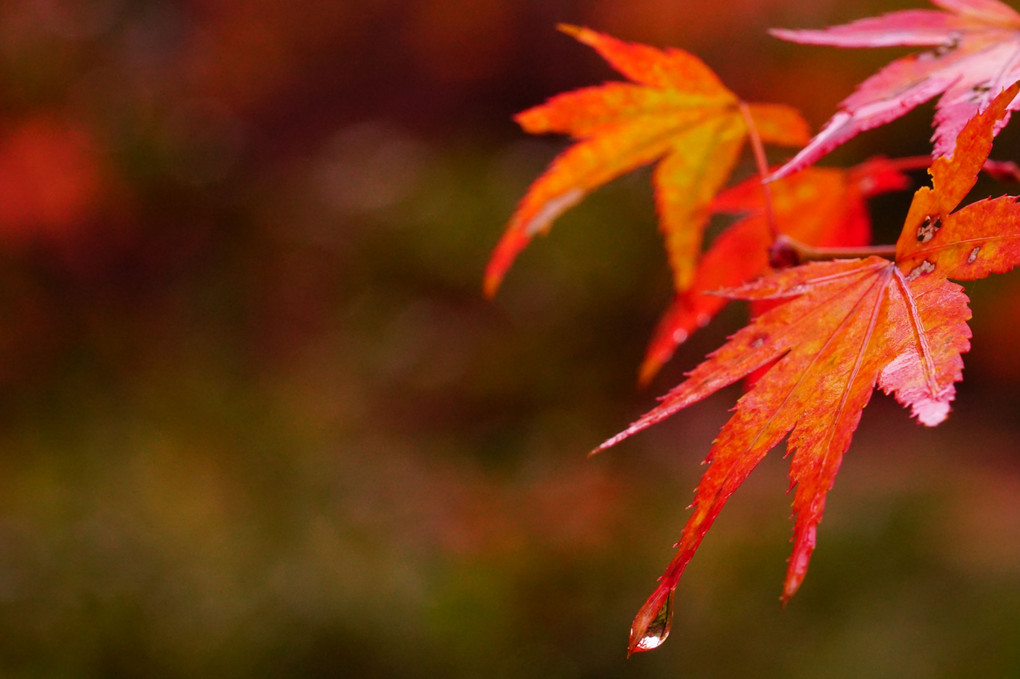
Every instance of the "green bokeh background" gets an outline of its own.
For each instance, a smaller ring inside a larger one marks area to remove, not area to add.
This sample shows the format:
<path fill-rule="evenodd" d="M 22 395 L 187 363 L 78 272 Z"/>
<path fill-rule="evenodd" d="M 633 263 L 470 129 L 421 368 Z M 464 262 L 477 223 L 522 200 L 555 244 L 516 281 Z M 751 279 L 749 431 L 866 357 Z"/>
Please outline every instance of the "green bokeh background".
<path fill-rule="evenodd" d="M 585 24 L 633 40 L 684 47 L 700 54 L 742 97 L 796 104 L 817 127 L 857 82 L 901 50 L 847 52 L 782 44 L 763 33 L 766 26 L 818 26 L 904 7 L 895 3 L 741 0 L 731 6 L 681 0 L 442 3 L 434 0 L 284 1 L 27 0 L 0 5 L 0 226 L 0 674 L 10 677 L 1020 677 L 1020 484 L 1015 417 L 1020 377 L 1014 310 L 1020 302 L 1020 279 L 1010 274 L 972 284 L 975 340 L 953 415 L 935 431 L 919 427 L 890 398 L 874 396 L 832 493 L 810 573 L 799 595 L 783 610 L 778 601 L 791 532 L 783 451 L 774 451 L 725 509 L 679 586 L 673 636 L 657 652 L 625 659 L 629 622 L 670 557 L 709 446 L 738 392 L 732 389 L 593 460 L 584 453 L 645 409 L 741 323 L 745 310 L 734 307 L 688 344 L 646 393 L 635 388 L 636 367 L 669 293 L 669 275 L 655 223 L 647 172 L 638 172 L 595 193 L 522 256 L 493 302 L 481 298 L 481 270 L 517 199 L 564 143 L 524 137 L 510 115 L 557 92 L 613 77 L 592 53 L 554 30 L 557 21 Z M 837 151 L 826 163 L 855 163 L 877 152 L 904 156 L 928 150 L 930 105 Z M 893 241 L 910 196 L 898 194 L 873 202 L 880 241 Z M 993 155 L 1016 159 L 1017 134 L 1007 129 Z M 979 191 L 1017 190 L 982 182 Z"/>

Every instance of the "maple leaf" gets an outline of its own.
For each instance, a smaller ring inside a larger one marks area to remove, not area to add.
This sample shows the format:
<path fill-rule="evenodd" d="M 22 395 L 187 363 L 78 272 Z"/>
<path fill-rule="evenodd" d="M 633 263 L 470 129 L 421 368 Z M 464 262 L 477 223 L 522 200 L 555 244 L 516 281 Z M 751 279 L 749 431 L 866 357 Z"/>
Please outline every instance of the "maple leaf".
<path fill-rule="evenodd" d="M 557 217 L 597 187 L 640 166 L 659 161 L 653 175 L 657 209 L 677 289 L 685 289 L 691 282 L 711 199 L 728 178 L 748 134 L 746 111 L 762 141 L 791 146 L 807 143 L 807 125 L 796 111 L 784 105 L 743 104 L 699 58 L 673 47 L 664 50 L 624 41 L 584 28 L 561 25 L 561 29 L 593 48 L 631 82 L 612 82 L 557 95 L 545 103 L 518 114 L 515 119 L 528 133 L 565 133 L 577 140 L 532 184 L 520 202 L 493 253 L 485 273 L 485 291 L 493 296 L 511 263 L 535 234 L 546 231 Z"/>
<path fill-rule="evenodd" d="M 781 596 L 785 602 L 797 591 L 807 571 L 827 495 L 865 407 L 876 386 L 909 408 L 921 423 L 932 427 L 945 419 L 962 373 L 962 354 L 969 349 L 969 302 L 961 287 L 947 278 L 971 279 L 1011 269 L 1020 262 L 1020 204 L 1011 196 L 982 201 L 953 212 L 971 187 L 990 150 L 993 129 L 1020 88 L 1018 82 L 995 98 L 984 113 L 970 120 L 959 135 L 953 156 L 936 159 L 930 170 L 932 187 L 917 190 L 897 245 L 895 262 L 876 257 L 810 263 L 777 272 L 728 291 L 731 297 L 752 300 L 787 300 L 756 318 L 695 369 L 652 410 L 595 450 L 602 450 L 767 365 L 773 364 L 738 402 L 733 416 L 723 427 L 707 458 L 711 465 L 697 486 L 692 514 L 684 527 L 675 555 L 653 593 L 640 610 L 631 629 L 630 653 L 658 647 L 668 634 L 672 597 L 680 576 L 725 503 L 764 456 L 788 434 L 794 516 L 793 548 Z"/>
<path fill-rule="evenodd" d="M 839 110 L 805 148 L 772 176 L 778 178 L 805 167 L 861 132 L 890 122 L 941 93 L 936 109 L 933 157 L 952 153 L 957 135 L 968 120 L 984 109 L 998 92 L 1020 78 L 1020 14 L 997 0 L 932 0 L 933 4 L 945 10 L 905 10 L 821 30 L 797 30 L 773 29 L 770 34 L 793 42 L 843 47 L 928 46 L 936 49 L 895 60 L 860 84 L 854 93 L 840 104 Z M 996 125 L 996 131 L 1005 125 L 1009 118 L 1008 111 Z M 1007 110 L 1020 109 L 1020 101 L 1014 101 Z"/>
<path fill-rule="evenodd" d="M 639 371 L 639 382 L 646 385 L 678 347 L 695 331 L 709 322 L 730 300 L 710 292 L 738 285 L 765 273 L 769 264 L 768 250 L 772 240 L 760 179 L 755 177 L 723 191 L 712 202 L 711 213 L 749 213 L 718 236 L 699 261 L 691 287 L 677 294 L 659 323 Z M 905 188 L 908 180 L 895 163 L 883 158 L 875 158 L 848 170 L 833 168 L 809 168 L 770 184 L 772 211 L 778 231 L 807 245 L 825 247 L 858 246 L 870 243 L 871 229 L 865 199 L 881 193 Z"/>

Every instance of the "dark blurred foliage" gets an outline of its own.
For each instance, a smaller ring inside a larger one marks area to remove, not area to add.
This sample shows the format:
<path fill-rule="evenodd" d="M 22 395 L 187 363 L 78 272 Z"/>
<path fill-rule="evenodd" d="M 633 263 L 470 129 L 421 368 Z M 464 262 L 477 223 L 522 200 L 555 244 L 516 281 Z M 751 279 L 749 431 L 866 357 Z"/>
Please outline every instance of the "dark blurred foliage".
<path fill-rule="evenodd" d="M 956 411 L 939 430 L 923 430 L 884 396 L 873 399 L 834 490 L 811 572 L 799 596 L 783 611 L 777 602 L 790 531 L 784 465 L 777 450 L 727 507 L 681 585 L 673 638 L 657 653 L 624 660 L 628 624 L 669 557 L 710 442 L 736 392 L 702 404 L 612 452 L 588 461 L 583 453 L 653 402 L 633 386 L 643 346 L 670 291 L 645 173 L 613 183 L 573 211 L 523 256 L 494 303 L 480 297 L 481 268 L 515 202 L 563 142 L 524 138 L 510 115 L 559 91 L 613 77 L 592 53 L 554 30 L 556 22 L 584 23 L 631 40 L 685 47 L 701 55 L 741 96 L 800 105 L 815 125 L 891 51 L 841 52 L 780 44 L 763 33 L 766 26 L 815 27 L 895 8 L 894 3 L 743 0 L 726 4 L 672 0 L 443 3 L 432 0 L 6 0 L 0 4 L 0 576 L 0 674 L 6 677 L 581 677 L 654 676 L 901 677 L 1020 676 L 1020 486 L 1014 422 L 1020 370 L 1013 310 L 1020 301 L 1020 279 L 1010 275 L 973 284 L 975 341 Z M 930 106 L 842 148 L 829 162 L 856 162 L 879 150 L 896 155 L 926 152 Z M 741 322 L 735 309 L 689 343 L 652 388 L 662 392 Z M 909 196 L 875 202 L 879 233 L 893 237 Z M 1007 130 L 995 156 L 1015 159 L 1016 135 Z"/>

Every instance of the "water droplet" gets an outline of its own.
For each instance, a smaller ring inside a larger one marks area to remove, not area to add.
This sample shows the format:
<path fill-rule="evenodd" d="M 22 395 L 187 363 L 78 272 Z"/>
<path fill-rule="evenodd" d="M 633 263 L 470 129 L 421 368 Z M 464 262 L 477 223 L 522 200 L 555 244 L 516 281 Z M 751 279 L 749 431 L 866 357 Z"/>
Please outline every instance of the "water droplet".
<path fill-rule="evenodd" d="M 673 591 L 670 591 L 645 628 L 643 633 L 637 640 L 632 642 L 631 652 L 641 652 L 655 649 L 665 641 L 670 632 L 672 613 Z"/>

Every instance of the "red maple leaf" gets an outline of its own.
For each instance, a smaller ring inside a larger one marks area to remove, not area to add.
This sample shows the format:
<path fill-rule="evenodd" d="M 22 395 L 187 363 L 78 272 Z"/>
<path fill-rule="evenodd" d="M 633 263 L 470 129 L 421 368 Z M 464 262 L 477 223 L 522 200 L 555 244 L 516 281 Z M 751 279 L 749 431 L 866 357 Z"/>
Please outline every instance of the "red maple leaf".
<path fill-rule="evenodd" d="M 658 161 L 653 176 L 657 208 L 677 290 L 690 286 L 712 197 L 725 183 L 748 136 L 748 121 L 752 121 L 762 141 L 792 146 L 807 143 L 807 125 L 794 109 L 781 105 L 742 103 L 697 57 L 678 49 L 660 49 L 623 41 L 583 28 L 564 26 L 560 28 L 589 45 L 632 82 L 612 82 L 557 95 L 544 104 L 517 114 L 516 119 L 528 133 L 563 133 L 578 141 L 555 159 L 548 169 L 534 182 L 520 202 L 493 253 L 485 274 L 485 291 L 494 294 L 511 263 L 534 235 L 546 231 L 557 217 L 596 188 L 635 168 Z"/>
<path fill-rule="evenodd" d="M 928 46 L 936 49 L 896 60 L 860 84 L 854 93 L 842 102 L 838 111 L 804 149 L 774 174 L 772 178 L 779 178 L 812 164 L 828 152 L 864 131 L 892 121 L 941 93 L 936 109 L 933 157 L 951 154 L 957 136 L 969 119 L 986 108 L 992 98 L 1006 86 L 1020 78 L 1020 14 L 997 0 L 932 0 L 933 4 L 945 10 L 905 10 L 821 30 L 771 30 L 772 35 L 794 42 L 845 47 Z M 1009 120 L 1009 111 L 1020 109 L 1020 101 L 1014 101 L 995 128 L 996 133 Z"/>
<path fill-rule="evenodd" d="M 695 331 L 709 322 L 730 301 L 725 297 L 711 293 L 716 290 L 741 284 L 767 272 L 772 235 L 759 178 L 755 177 L 723 191 L 712 202 L 711 213 L 745 213 L 745 217 L 730 226 L 714 240 L 700 260 L 691 287 L 678 293 L 658 324 L 639 372 L 639 382 L 646 385 L 680 345 Z M 908 181 L 895 162 L 882 158 L 876 158 L 848 170 L 833 168 L 810 168 L 770 184 L 772 214 L 779 232 L 809 246 L 832 247 L 867 245 L 871 237 L 871 227 L 865 199 L 884 192 L 903 189 Z"/>
<path fill-rule="evenodd" d="M 788 435 L 795 520 L 793 546 L 782 595 L 784 602 L 797 591 L 806 573 L 827 496 L 863 411 L 876 386 L 897 398 L 922 423 L 932 427 L 946 418 L 962 369 L 961 354 L 969 350 L 969 302 L 961 287 L 947 278 L 972 279 L 1011 269 L 1020 262 L 1020 204 L 1011 196 L 982 201 L 953 212 L 971 187 L 991 148 L 993 129 L 1020 88 L 1019 82 L 995 98 L 984 113 L 973 118 L 960 133 L 952 157 L 939 157 L 930 168 L 933 185 L 916 191 L 892 262 L 878 257 L 810 263 L 780 271 L 728 291 L 731 297 L 752 300 L 786 300 L 753 320 L 699 366 L 656 407 L 596 450 L 604 449 L 769 364 L 773 364 L 738 402 L 733 416 L 722 429 L 709 454 L 711 464 L 701 480 L 675 556 L 632 624 L 629 652 L 648 650 L 659 645 L 668 633 L 672 596 L 678 580 L 726 501 L 765 455 Z"/>

